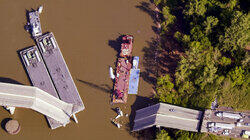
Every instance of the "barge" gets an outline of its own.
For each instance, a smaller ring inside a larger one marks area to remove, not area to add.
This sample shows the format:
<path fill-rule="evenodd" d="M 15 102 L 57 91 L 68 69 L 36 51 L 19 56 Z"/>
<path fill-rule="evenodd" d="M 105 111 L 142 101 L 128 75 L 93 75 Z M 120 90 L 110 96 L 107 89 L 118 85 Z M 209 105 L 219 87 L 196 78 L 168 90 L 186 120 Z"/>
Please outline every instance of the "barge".
<path fill-rule="evenodd" d="M 35 46 L 19 51 L 21 59 L 32 84 L 36 87 L 43 90 L 47 92 L 53 96 L 65 102 L 73 105 L 72 110 L 72 114 L 77 124 L 78 122 L 75 114 L 85 109 L 84 105 L 80 96 L 73 80 L 66 64 L 60 50 L 53 33 L 47 33 L 43 35 L 42 32 L 39 15 L 42 11 L 43 7 L 41 6 L 36 10 L 28 11 L 27 16 L 28 24 L 24 27 L 30 32 L 32 37 L 36 42 L 37 46 Z M 62 126 L 61 124 L 51 118 L 47 117 L 49 123 L 52 129 Z"/>
<path fill-rule="evenodd" d="M 37 47 L 38 46 L 34 46 L 27 48 L 20 51 L 19 50 L 19 54 L 20 56 L 27 73 L 32 84 L 34 86 L 44 91 L 57 98 L 59 98 L 59 97 L 51 79 L 48 72 L 43 60 Z M 55 120 L 47 116 L 46 117 L 51 128 L 54 129 L 59 127 L 63 125 L 62 124 Z"/>
<path fill-rule="evenodd" d="M 84 110 L 85 108 L 74 82 L 69 71 L 65 61 L 63 57 L 53 33 L 50 32 L 43 35 L 39 36 L 35 39 L 37 45 L 42 55 L 44 61 L 50 74 L 51 78 L 58 93 L 58 95 L 61 100 L 74 105 L 73 112 L 73 114 L 77 113 Z"/>
<path fill-rule="evenodd" d="M 126 103 L 127 101 L 128 94 L 129 76 L 130 75 L 129 73 L 132 66 L 132 65 L 128 59 L 124 58 L 118 58 L 116 71 L 116 75 L 114 87 L 114 92 L 112 98 L 113 96 L 112 102 L 115 103 Z"/>
<path fill-rule="evenodd" d="M 133 66 L 131 70 L 130 71 L 129 86 L 128 94 L 137 94 L 138 90 L 139 82 L 140 73 L 140 69 L 138 69 L 139 59 L 138 55 L 137 57 L 136 55 L 133 59 Z"/>
<path fill-rule="evenodd" d="M 118 60 L 117 61 L 116 74 L 114 87 L 114 91 L 112 97 L 112 103 L 126 103 L 128 95 L 129 87 L 130 71 L 132 67 L 132 53 L 133 45 L 132 47 L 133 40 L 133 36 L 129 35 L 127 35 L 122 38 L 123 43 L 121 45 L 121 49 Z"/>

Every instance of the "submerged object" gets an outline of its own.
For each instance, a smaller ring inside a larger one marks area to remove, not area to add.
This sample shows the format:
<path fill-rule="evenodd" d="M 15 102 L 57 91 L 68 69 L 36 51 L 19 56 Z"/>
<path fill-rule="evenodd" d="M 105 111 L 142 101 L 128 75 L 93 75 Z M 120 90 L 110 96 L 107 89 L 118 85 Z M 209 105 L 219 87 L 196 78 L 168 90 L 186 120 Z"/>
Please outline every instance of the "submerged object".
<path fill-rule="evenodd" d="M 111 122 L 115 125 L 117 126 L 115 127 L 121 128 L 122 125 L 120 123 L 116 122 L 116 120 L 111 119 Z"/>
<path fill-rule="evenodd" d="M 13 135 L 18 134 L 21 128 L 20 125 L 17 120 L 9 120 L 5 125 L 5 129 L 8 133 Z"/>
<path fill-rule="evenodd" d="M 115 74 L 114 76 L 113 68 L 111 67 L 109 67 L 109 74 L 111 79 L 115 79 Z"/>
<path fill-rule="evenodd" d="M 116 111 L 118 115 L 114 118 L 117 119 L 123 116 L 123 114 L 122 110 L 118 107 L 117 109 L 116 107 Z"/>

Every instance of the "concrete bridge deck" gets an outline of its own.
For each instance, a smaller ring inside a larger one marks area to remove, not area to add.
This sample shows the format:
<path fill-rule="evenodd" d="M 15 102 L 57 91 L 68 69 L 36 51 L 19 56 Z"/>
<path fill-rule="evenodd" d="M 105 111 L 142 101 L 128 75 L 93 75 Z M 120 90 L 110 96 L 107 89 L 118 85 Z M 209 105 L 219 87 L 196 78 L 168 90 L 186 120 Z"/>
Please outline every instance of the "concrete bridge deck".
<path fill-rule="evenodd" d="M 200 123 L 202 119 L 203 112 L 186 108 L 176 106 L 162 103 L 158 103 L 158 104 L 147 107 L 136 111 L 136 115 L 135 117 L 133 131 L 138 131 L 155 125 L 156 126 L 161 126 L 165 127 L 170 128 L 180 129 L 188 131 L 199 132 L 200 128 Z"/>
<path fill-rule="evenodd" d="M 59 123 L 64 126 L 70 122 L 70 118 L 73 113 L 72 114 L 73 106 L 73 105 L 62 101 L 59 99 L 36 87 L 27 86 L 12 84 L 4 83 L 0 83 L 0 105 L 2 106 L 17 107 L 29 108 L 41 113 L 55 120 Z"/>

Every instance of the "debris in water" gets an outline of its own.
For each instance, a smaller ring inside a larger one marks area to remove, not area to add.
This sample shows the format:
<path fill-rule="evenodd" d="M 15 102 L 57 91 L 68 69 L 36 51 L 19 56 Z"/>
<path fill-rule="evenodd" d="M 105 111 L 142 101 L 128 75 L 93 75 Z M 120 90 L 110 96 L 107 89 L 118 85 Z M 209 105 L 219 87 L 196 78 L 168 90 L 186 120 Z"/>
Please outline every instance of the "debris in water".
<path fill-rule="evenodd" d="M 119 128 L 121 128 L 122 125 L 115 120 L 113 119 L 111 119 L 111 122 L 117 126 Z"/>
<path fill-rule="evenodd" d="M 40 6 L 37 11 L 38 11 L 39 14 L 41 14 L 43 9 L 43 6 Z"/>
<path fill-rule="evenodd" d="M 115 79 L 115 74 L 114 76 L 113 68 L 111 67 L 109 67 L 109 71 L 110 77 L 111 79 Z"/>
<path fill-rule="evenodd" d="M 118 115 L 114 118 L 117 119 L 118 119 L 118 118 L 123 116 L 123 114 L 122 110 L 118 107 L 117 106 L 116 111 Z"/>

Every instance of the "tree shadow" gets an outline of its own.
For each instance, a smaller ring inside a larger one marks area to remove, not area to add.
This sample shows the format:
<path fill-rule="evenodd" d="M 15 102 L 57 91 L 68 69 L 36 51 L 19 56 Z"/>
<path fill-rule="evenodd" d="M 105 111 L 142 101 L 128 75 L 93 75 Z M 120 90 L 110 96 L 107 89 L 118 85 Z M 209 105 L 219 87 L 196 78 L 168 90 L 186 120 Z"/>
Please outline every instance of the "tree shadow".
<path fill-rule="evenodd" d="M 159 41 L 157 39 L 153 38 L 151 38 L 151 41 L 147 41 L 148 47 L 144 47 L 142 51 L 144 52 L 143 61 L 143 66 L 145 67 L 145 71 L 141 72 L 141 76 L 143 79 L 145 81 L 149 83 L 154 85 L 156 82 L 158 74 L 158 71 L 157 56 L 159 52 Z"/>
<path fill-rule="evenodd" d="M 161 30 L 159 27 L 153 26 L 151 27 L 155 34 L 160 34 Z"/>
<path fill-rule="evenodd" d="M 153 4 L 152 0 L 148 1 L 150 2 L 143 2 L 145 1 L 141 2 L 140 3 L 140 4 L 136 6 L 135 7 L 146 13 L 152 18 L 154 23 L 160 22 L 159 21 L 158 17 L 157 19 L 157 15 L 158 13 L 153 9 L 152 8 L 152 2 Z"/>
<path fill-rule="evenodd" d="M 5 127 L 6 123 L 11 120 L 13 119 L 11 118 L 6 118 L 1 121 L 1 126 L 3 130 L 7 132 L 6 128 Z"/>
<path fill-rule="evenodd" d="M 161 31 L 160 27 L 161 15 L 157 9 L 159 9 L 153 4 L 153 0 L 149 0 L 149 2 L 140 2 L 140 4 L 135 7 L 146 13 L 150 16 L 153 21 L 153 23 L 157 26 L 153 26 L 151 27 L 153 31 L 157 34 L 160 34 L 160 29 Z M 156 9 L 153 9 L 154 8 Z"/>
<path fill-rule="evenodd" d="M 106 84 L 98 85 L 95 84 L 90 82 L 85 81 L 78 79 L 76 80 L 88 86 L 96 89 L 107 93 L 112 94 L 113 90 L 110 86 Z M 107 88 L 104 88 L 105 87 Z"/>
<path fill-rule="evenodd" d="M 177 18 L 175 24 L 170 27 L 168 31 L 163 31 L 162 30 L 160 26 L 161 21 L 165 20 L 161 12 L 160 13 L 161 6 L 156 7 L 152 0 L 147 1 L 149 2 L 139 2 L 141 3 L 135 7 L 146 13 L 151 17 L 154 22 L 155 26 L 151 26 L 152 30 L 156 33 L 157 37 L 155 38 L 151 38 L 151 40 L 147 42 L 147 46 L 143 48 L 144 56 L 144 60 L 143 64 L 146 69 L 142 74 L 143 79 L 147 82 L 153 84 L 157 83 L 156 82 L 156 78 L 161 75 L 163 75 L 167 73 L 174 79 L 174 75 L 179 61 L 180 61 L 180 56 L 182 56 L 184 52 L 184 50 L 174 36 L 175 32 L 181 30 L 181 31 L 186 28 L 182 26 L 187 24 L 184 22 L 183 15 L 182 17 L 183 9 L 180 5 L 178 8 L 173 8 L 178 6 L 178 2 L 171 1 L 167 1 L 167 5 L 170 7 L 172 14 L 174 14 Z M 160 33 L 164 32 L 164 34 Z"/>

